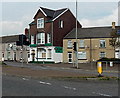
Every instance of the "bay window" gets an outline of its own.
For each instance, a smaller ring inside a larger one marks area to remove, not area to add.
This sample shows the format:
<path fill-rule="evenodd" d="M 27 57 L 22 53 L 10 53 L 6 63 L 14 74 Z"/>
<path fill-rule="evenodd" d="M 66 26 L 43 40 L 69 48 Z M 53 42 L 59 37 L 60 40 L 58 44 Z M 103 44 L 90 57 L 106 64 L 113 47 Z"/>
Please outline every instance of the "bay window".
<path fill-rule="evenodd" d="M 37 44 L 45 44 L 45 33 L 38 33 L 36 37 L 36 40 Z"/>

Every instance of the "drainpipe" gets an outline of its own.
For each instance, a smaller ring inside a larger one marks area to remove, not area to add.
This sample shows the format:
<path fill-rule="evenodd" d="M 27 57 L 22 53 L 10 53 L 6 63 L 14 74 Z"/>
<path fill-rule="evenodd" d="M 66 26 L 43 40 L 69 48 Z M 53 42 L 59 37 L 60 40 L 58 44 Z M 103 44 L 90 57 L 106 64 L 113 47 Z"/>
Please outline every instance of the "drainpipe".
<path fill-rule="evenodd" d="M 30 24 L 29 27 L 29 41 L 31 45 L 31 42 L 30 35 L 31 37 L 30 32 Z M 29 53 L 31 56 L 30 51 L 30 45 L 29 48 Z M 27 63 L 28 61 L 28 55 L 27 57 Z"/>
<path fill-rule="evenodd" d="M 52 47 L 53 45 L 53 22 L 52 20 L 52 25 L 51 29 L 52 41 L 51 39 L 52 43 Z"/>
<path fill-rule="evenodd" d="M 92 42 L 90 37 L 90 60 L 91 70 L 93 66 L 92 65 Z"/>

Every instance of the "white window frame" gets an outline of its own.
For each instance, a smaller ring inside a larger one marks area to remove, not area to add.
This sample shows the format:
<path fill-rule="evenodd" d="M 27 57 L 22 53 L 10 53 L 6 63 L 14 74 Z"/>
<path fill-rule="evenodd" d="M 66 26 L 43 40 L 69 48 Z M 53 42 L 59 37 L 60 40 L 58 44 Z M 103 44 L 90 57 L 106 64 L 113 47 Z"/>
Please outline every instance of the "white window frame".
<path fill-rule="evenodd" d="M 49 32 L 47 35 L 47 43 L 51 43 L 51 36 Z"/>
<path fill-rule="evenodd" d="M 47 58 L 51 59 L 52 57 L 52 49 L 48 49 L 48 53 Z"/>
<path fill-rule="evenodd" d="M 38 18 L 37 21 L 37 28 L 44 28 L 44 18 Z"/>
<path fill-rule="evenodd" d="M 36 40 L 37 44 L 45 44 L 45 33 L 38 33 L 36 36 Z M 40 41 L 41 42 L 38 41 L 39 39 Z"/>
<path fill-rule="evenodd" d="M 31 35 L 31 44 L 34 44 L 34 35 Z"/>
<path fill-rule="evenodd" d="M 68 48 L 72 48 L 73 46 L 72 40 L 68 40 L 67 46 Z"/>
<path fill-rule="evenodd" d="M 59 28 L 63 28 L 64 22 L 65 21 L 61 20 L 59 22 Z"/>
<path fill-rule="evenodd" d="M 82 60 L 83 58 L 83 60 L 88 58 L 87 57 L 87 56 L 85 51 L 81 51 L 83 52 L 78 52 L 78 59 Z"/>
<path fill-rule="evenodd" d="M 101 57 L 99 58 L 103 58 L 106 57 L 106 52 L 100 52 L 99 56 Z M 103 57 L 101 56 L 104 55 Z M 104 54 L 103 55 L 103 53 L 104 53 Z"/>
<path fill-rule="evenodd" d="M 39 50 L 38 53 L 38 58 L 45 59 L 46 59 L 47 55 L 46 54 L 46 50 Z M 45 54 L 45 58 L 43 58 L 43 54 Z"/>
<path fill-rule="evenodd" d="M 84 40 L 80 40 L 79 43 L 80 41 L 79 46 L 80 48 L 84 48 L 85 47 Z"/>
<path fill-rule="evenodd" d="M 100 47 L 101 48 L 105 48 L 106 46 L 106 42 L 103 38 L 103 40 L 100 40 L 99 48 Z M 100 45 L 103 44 L 104 41 L 105 45 L 103 46 Z"/>

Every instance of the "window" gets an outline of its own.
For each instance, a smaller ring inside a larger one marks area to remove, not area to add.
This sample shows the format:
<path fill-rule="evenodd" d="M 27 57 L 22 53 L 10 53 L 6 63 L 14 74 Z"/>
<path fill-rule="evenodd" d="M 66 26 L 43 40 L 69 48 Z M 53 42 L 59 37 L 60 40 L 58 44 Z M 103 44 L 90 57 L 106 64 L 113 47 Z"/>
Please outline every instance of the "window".
<path fill-rule="evenodd" d="M 63 21 L 61 19 L 59 22 L 59 28 L 63 28 Z"/>
<path fill-rule="evenodd" d="M 37 28 L 44 28 L 44 18 L 40 18 L 38 19 L 37 20 Z"/>
<path fill-rule="evenodd" d="M 4 58 L 4 53 L 2 53 L 2 57 Z"/>
<path fill-rule="evenodd" d="M 68 40 L 68 48 L 72 48 L 72 41 L 70 40 Z"/>
<path fill-rule="evenodd" d="M 48 58 L 51 58 L 51 49 L 48 49 Z"/>
<path fill-rule="evenodd" d="M 41 52 L 42 52 L 42 58 L 46 58 L 46 50 L 43 49 Z"/>
<path fill-rule="evenodd" d="M 45 44 L 45 33 L 38 33 L 36 39 L 37 44 Z"/>
<path fill-rule="evenodd" d="M 105 48 L 105 40 L 100 40 L 100 48 Z"/>
<path fill-rule="evenodd" d="M 102 58 L 106 57 L 106 53 L 104 52 L 100 52 L 100 58 Z"/>
<path fill-rule="evenodd" d="M 16 50 L 16 45 L 14 44 L 13 46 L 13 50 Z"/>
<path fill-rule="evenodd" d="M 30 58 L 30 53 L 28 51 L 27 55 L 28 53 L 28 58 Z"/>
<path fill-rule="evenodd" d="M 80 48 L 84 48 L 84 40 L 80 40 L 79 48 L 80 46 Z"/>
<path fill-rule="evenodd" d="M 34 35 L 31 35 L 31 44 L 34 44 Z"/>
<path fill-rule="evenodd" d="M 20 58 L 23 58 L 23 54 L 24 53 L 20 52 Z"/>
<path fill-rule="evenodd" d="M 46 57 L 46 50 L 42 48 L 41 48 L 39 49 L 38 50 L 38 58 L 45 59 Z"/>
<path fill-rule="evenodd" d="M 78 52 L 78 59 L 86 59 L 86 52 Z"/>
<path fill-rule="evenodd" d="M 7 49 L 9 52 L 11 49 L 10 44 L 8 44 Z"/>
<path fill-rule="evenodd" d="M 8 59 L 10 59 L 10 52 L 8 52 L 7 57 L 8 55 Z"/>
<path fill-rule="evenodd" d="M 47 35 L 47 43 L 51 43 L 51 37 L 49 33 Z"/>

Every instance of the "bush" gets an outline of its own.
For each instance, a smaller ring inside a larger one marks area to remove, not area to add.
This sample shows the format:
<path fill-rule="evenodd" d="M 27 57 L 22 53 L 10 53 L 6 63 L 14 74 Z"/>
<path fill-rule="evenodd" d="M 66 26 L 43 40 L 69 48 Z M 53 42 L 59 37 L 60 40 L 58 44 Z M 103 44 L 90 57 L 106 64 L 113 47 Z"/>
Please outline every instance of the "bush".
<path fill-rule="evenodd" d="M 103 62 L 102 61 L 112 62 L 111 61 L 115 63 L 120 63 L 120 59 L 114 58 L 102 58 L 98 60 L 97 59 L 97 63 L 99 61 Z"/>

